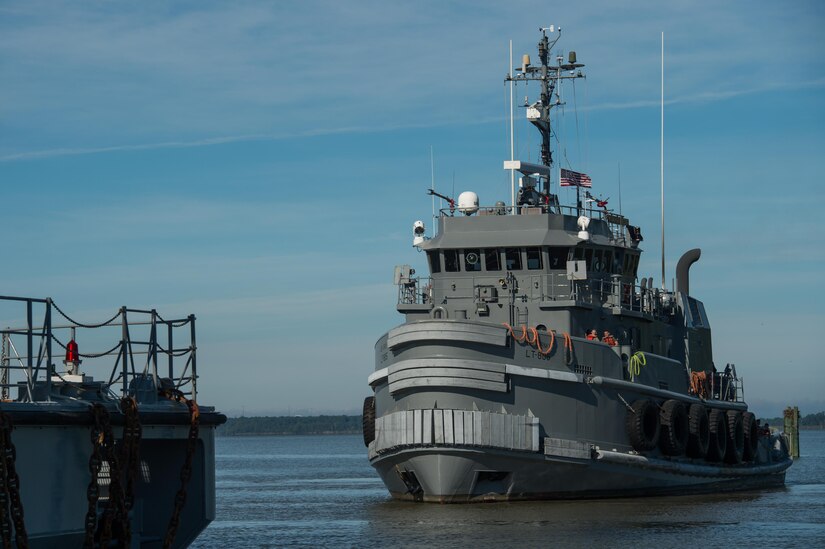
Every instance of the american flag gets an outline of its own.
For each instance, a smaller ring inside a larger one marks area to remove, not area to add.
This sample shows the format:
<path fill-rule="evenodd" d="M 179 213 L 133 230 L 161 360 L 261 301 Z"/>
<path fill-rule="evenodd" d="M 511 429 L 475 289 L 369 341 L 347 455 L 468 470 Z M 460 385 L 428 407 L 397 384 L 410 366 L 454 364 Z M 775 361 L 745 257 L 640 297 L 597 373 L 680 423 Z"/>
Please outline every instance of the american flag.
<path fill-rule="evenodd" d="M 592 186 L 592 179 L 586 174 L 564 169 L 562 167 L 560 177 L 560 186 L 577 186 L 591 188 Z"/>

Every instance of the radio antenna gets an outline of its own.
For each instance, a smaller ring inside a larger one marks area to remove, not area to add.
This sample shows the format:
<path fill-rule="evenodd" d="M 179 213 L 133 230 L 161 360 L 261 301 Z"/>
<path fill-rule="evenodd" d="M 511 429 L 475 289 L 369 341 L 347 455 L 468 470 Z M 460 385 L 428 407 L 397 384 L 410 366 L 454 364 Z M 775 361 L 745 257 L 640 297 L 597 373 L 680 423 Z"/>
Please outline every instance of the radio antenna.
<path fill-rule="evenodd" d="M 662 30 L 661 37 L 661 97 L 660 118 L 661 122 L 660 127 L 660 174 L 661 196 L 661 279 L 662 289 L 666 290 L 665 275 L 665 222 L 664 199 L 664 155 L 663 151 L 664 113 L 664 33 Z"/>

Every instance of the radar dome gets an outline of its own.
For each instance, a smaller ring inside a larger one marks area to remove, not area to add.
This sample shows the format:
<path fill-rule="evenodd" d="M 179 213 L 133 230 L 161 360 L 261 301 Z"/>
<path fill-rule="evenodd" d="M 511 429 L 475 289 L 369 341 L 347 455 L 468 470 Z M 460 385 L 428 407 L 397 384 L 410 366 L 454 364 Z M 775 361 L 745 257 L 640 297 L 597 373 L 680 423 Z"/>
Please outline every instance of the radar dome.
<path fill-rule="evenodd" d="M 590 223 L 590 219 L 586 216 L 580 216 L 577 221 L 578 226 L 581 229 L 578 233 L 578 238 L 582 240 L 586 241 L 590 239 L 588 228 Z"/>
<path fill-rule="evenodd" d="M 470 191 L 465 191 L 460 194 L 458 198 L 458 210 L 468 216 L 478 211 L 479 207 L 479 199 L 477 193 Z"/>

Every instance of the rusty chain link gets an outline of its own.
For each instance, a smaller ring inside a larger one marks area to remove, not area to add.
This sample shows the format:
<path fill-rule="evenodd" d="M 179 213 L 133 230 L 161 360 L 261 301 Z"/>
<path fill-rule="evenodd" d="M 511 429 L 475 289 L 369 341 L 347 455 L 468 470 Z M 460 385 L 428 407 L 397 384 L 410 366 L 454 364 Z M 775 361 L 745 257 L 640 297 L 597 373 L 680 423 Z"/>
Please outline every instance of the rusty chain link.
<path fill-rule="evenodd" d="M 107 504 L 104 510 L 99 534 L 98 547 L 109 547 L 113 533 L 117 536 L 118 547 L 128 547 L 131 543 L 131 523 L 129 515 L 133 500 L 133 488 L 135 475 L 133 471 L 137 466 L 141 428 L 137 414 L 137 405 L 134 399 L 127 397 L 122 400 L 125 420 L 124 429 L 124 439 L 121 449 L 121 454 L 126 456 L 127 475 L 129 479 L 127 490 L 132 501 L 128 503 L 121 480 L 120 460 L 116 452 L 114 436 L 108 411 L 101 403 L 95 403 L 92 407 L 93 425 L 91 431 L 92 453 L 89 460 L 90 482 L 87 491 L 87 497 L 89 504 L 85 524 L 86 529 L 85 533 L 84 548 L 94 548 L 97 531 L 97 505 L 100 494 L 98 478 L 104 458 L 108 462 L 110 479 Z"/>
<path fill-rule="evenodd" d="M 15 544 L 20 549 L 28 549 L 28 539 L 24 519 L 23 509 L 19 491 L 20 487 L 20 480 L 16 470 L 15 462 L 16 458 L 16 450 L 11 438 L 13 427 L 11 419 L 6 413 L 0 412 L 0 430 L 2 430 L 2 454 L 0 458 L 3 462 L 3 476 L 10 506 L 10 512 L 15 531 Z M 4 537 L 3 541 L 5 545 L 5 532 L 3 532 Z"/>
<path fill-rule="evenodd" d="M 98 475 L 102 464 L 101 448 L 104 441 L 103 414 L 109 415 L 104 406 L 99 403 L 94 403 L 91 409 L 93 423 L 90 435 L 92 446 L 92 452 L 89 461 L 90 482 L 87 491 L 88 509 L 85 520 L 85 529 L 84 548 L 93 549 L 95 533 L 97 525 L 97 504 L 99 497 Z"/>
<path fill-rule="evenodd" d="M 185 504 L 187 495 L 186 487 L 191 477 L 193 456 L 195 452 L 199 435 L 199 409 L 196 401 L 187 399 L 182 392 L 176 389 L 165 389 L 160 391 L 161 396 L 172 399 L 178 402 L 184 402 L 189 410 L 190 416 L 190 427 L 187 441 L 185 461 L 180 473 L 181 485 L 175 496 L 175 506 L 168 525 L 163 545 L 164 549 L 170 549 L 173 545 L 180 519 L 180 515 Z"/>
<path fill-rule="evenodd" d="M 1 534 L 4 549 L 12 548 L 11 533 L 12 535 L 12 527 L 9 516 L 9 506 L 6 477 L 7 479 L 7 471 L 4 459 L 0 459 L 0 536 Z M 5 455 L 5 449 L 9 441 L 7 439 L 4 427 L 0 430 L 0 455 Z M 5 427 L 6 421 L 5 414 L 1 415 L 0 420 Z"/>
<path fill-rule="evenodd" d="M 124 424 L 121 451 L 121 459 L 126 476 L 125 504 L 127 512 L 133 508 L 134 500 L 134 488 L 138 478 L 140 464 L 139 451 L 142 435 L 142 427 L 139 419 L 137 403 L 134 397 L 123 397 L 121 401 L 121 408 L 124 414 Z"/>
<path fill-rule="evenodd" d="M 131 534 L 129 517 L 125 507 L 123 486 L 121 480 L 120 462 L 115 447 L 115 441 L 108 412 L 102 416 L 103 436 L 103 448 L 105 457 L 109 464 L 110 480 L 108 501 L 104 512 L 100 538 L 100 547 L 107 547 L 112 537 L 113 529 L 117 536 L 120 547 L 129 547 Z"/>

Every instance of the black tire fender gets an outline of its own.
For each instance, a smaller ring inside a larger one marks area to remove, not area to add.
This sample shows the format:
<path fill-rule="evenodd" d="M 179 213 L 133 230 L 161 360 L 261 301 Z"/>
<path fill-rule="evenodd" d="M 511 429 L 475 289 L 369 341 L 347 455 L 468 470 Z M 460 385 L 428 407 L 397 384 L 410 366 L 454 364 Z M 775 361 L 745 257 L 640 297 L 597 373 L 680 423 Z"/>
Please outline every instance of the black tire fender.
<path fill-rule="evenodd" d="M 641 399 L 634 402 L 627 414 L 626 419 L 626 429 L 631 444 L 634 449 L 639 452 L 649 451 L 656 447 L 660 434 L 660 428 L 659 413 L 657 405 L 649 399 Z"/>
<path fill-rule="evenodd" d="M 371 442 L 375 440 L 375 399 L 374 395 L 369 397 L 365 398 L 363 406 L 362 424 L 364 444 L 368 447 Z"/>
<path fill-rule="evenodd" d="M 689 409 L 688 417 L 689 421 L 689 433 L 688 444 L 686 450 L 688 456 L 696 458 L 704 458 L 707 454 L 710 442 L 710 424 L 707 410 L 705 406 L 701 404 L 692 404 Z"/>
<path fill-rule="evenodd" d="M 743 417 L 744 445 L 743 459 L 746 461 L 753 461 L 756 459 L 758 451 L 758 429 L 756 423 L 756 416 L 751 412 L 744 412 Z"/>
<path fill-rule="evenodd" d="M 712 462 L 719 462 L 724 458 L 727 450 L 728 438 L 728 434 L 727 419 L 724 410 L 716 409 L 711 409 L 709 416 L 709 434 L 710 432 L 708 451 L 706 455 L 706 460 Z"/>
<path fill-rule="evenodd" d="M 732 464 L 737 464 L 742 462 L 744 451 L 744 439 L 745 437 L 743 424 L 742 413 L 735 410 L 728 410 L 726 415 L 728 428 L 728 444 L 727 451 L 725 455 L 725 462 Z"/>
<path fill-rule="evenodd" d="M 689 424 L 687 411 L 684 404 L 677 400 L 672 399 L 667 401 L 662 405 L 661 412 L 661 424 L 660 447 L 665 455 L 678 456 L 684 454 L 687 445 L 689 434 Z"/>

